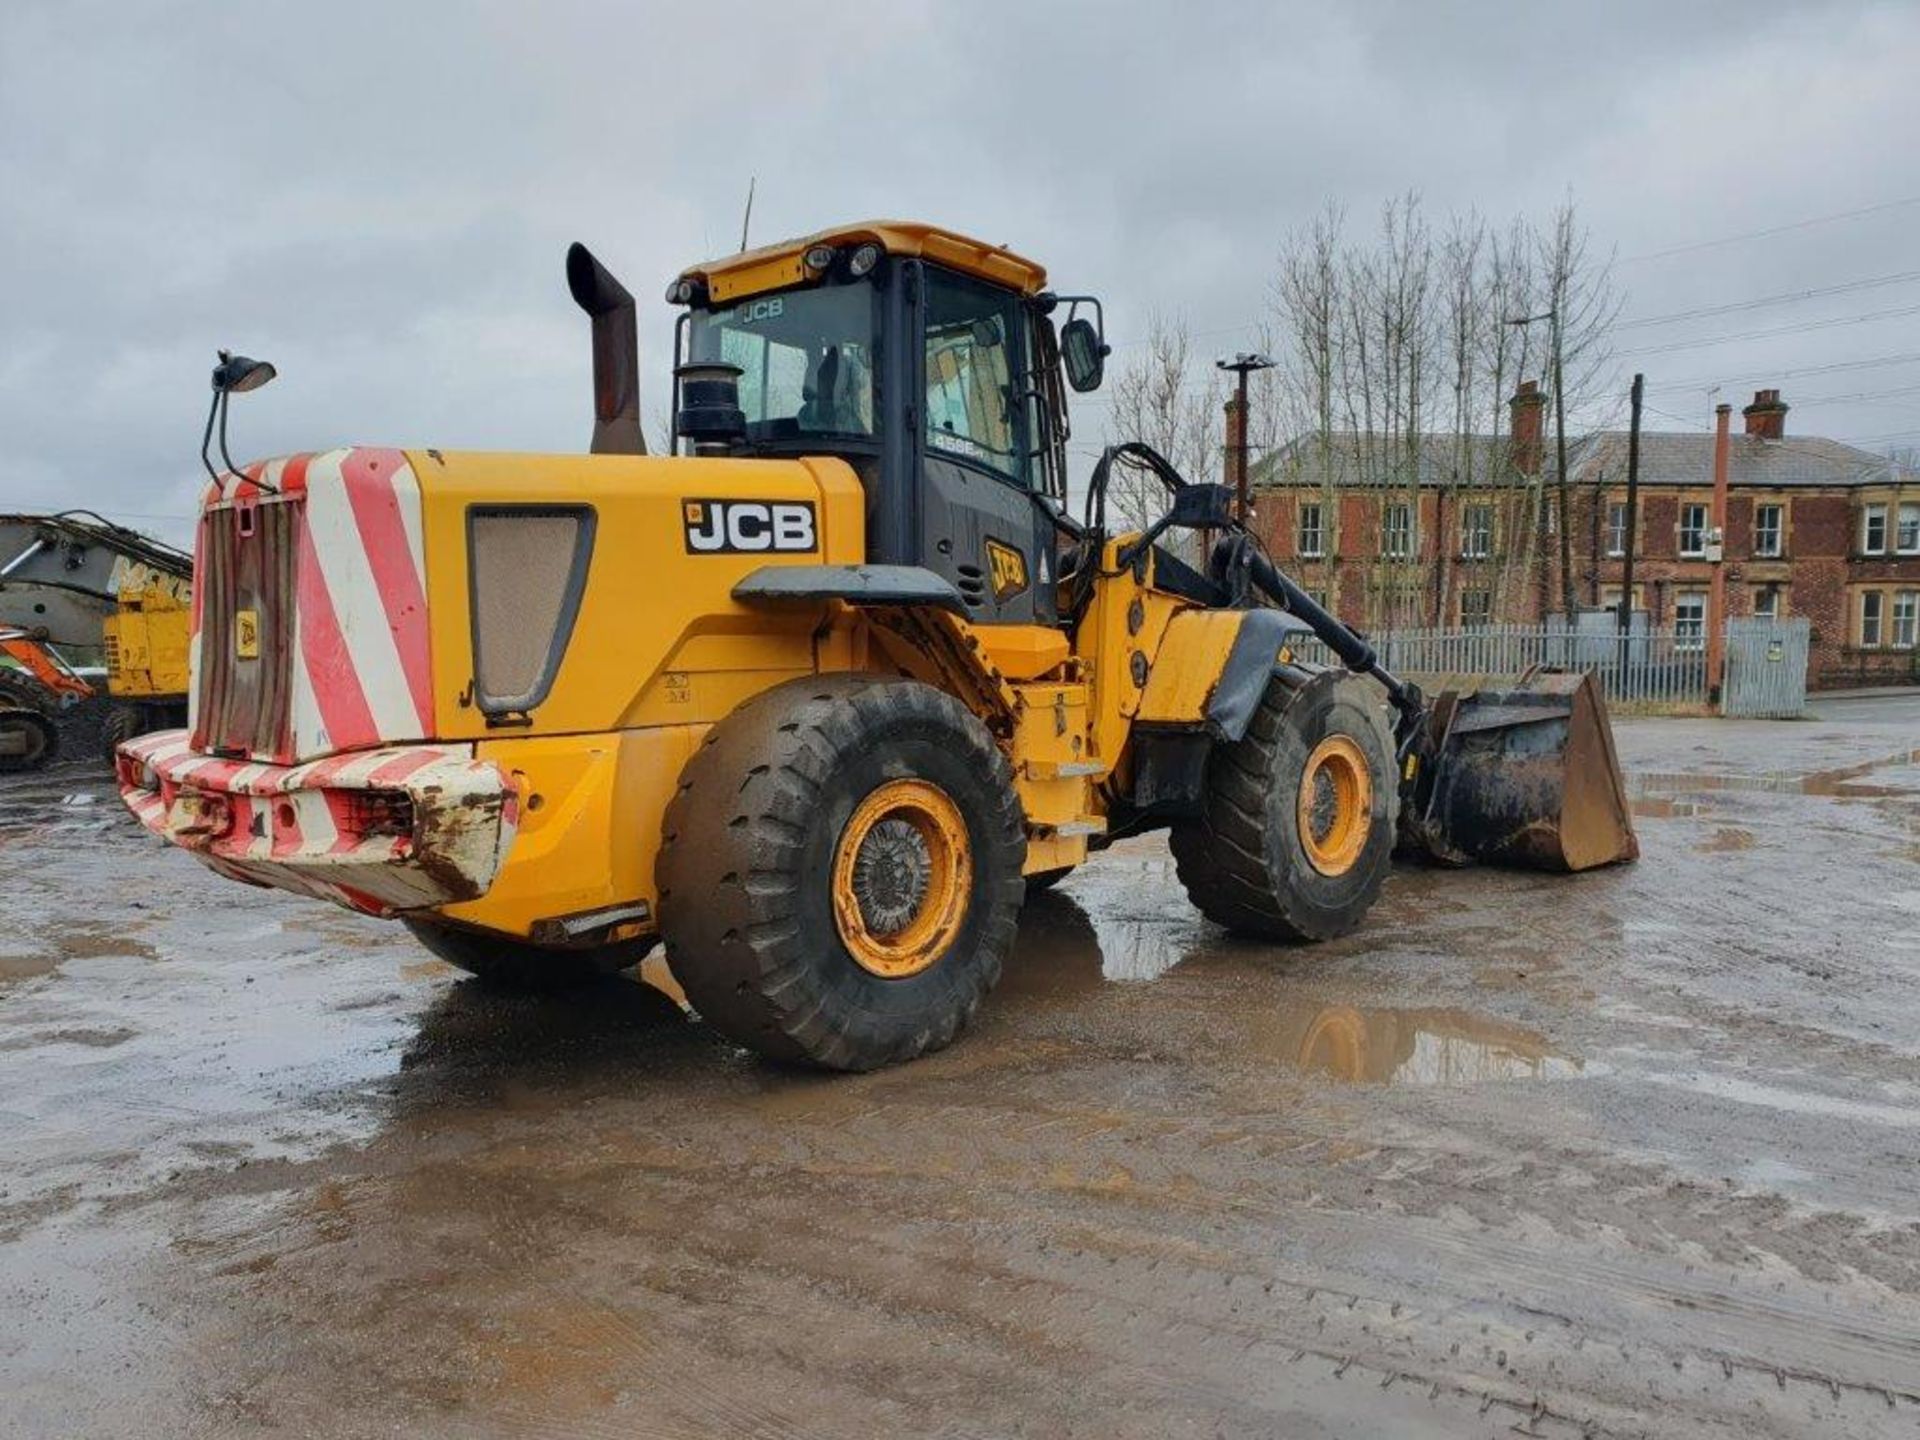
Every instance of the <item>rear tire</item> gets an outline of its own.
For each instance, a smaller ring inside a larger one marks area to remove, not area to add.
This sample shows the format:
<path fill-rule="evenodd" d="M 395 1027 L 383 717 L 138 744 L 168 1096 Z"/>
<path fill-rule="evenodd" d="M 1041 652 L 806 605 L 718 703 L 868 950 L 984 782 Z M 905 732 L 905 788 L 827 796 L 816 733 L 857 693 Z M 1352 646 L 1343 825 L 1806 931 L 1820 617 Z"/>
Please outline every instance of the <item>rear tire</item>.
<path fill-rule="evenodd" d="M 0 732 L 23 737 L 26 749 L 20 753 L 0 753 L 0 773 L 22 773 L 40 769 L 57 758 L 59 747 L 59 732 L 53 721 L 37 709 L 15 708 L 0 708 Z M 0 707 L 6 706 L 6 698 L 0 697 Z"/>
<path fill-rule="evenodd" d="M 1169 839 L 1178 875 L 1196 909 L 1236 934 L 1267 940 L 1326 940 L 1357 927 L 1379 894 L 1391 865 L 1395 770 L 1363 682 L 1336 672 L 1322 672 L 1300 684 L 1275 676 L 1241 741 L 1216 747 L 1209 764 L 1202 817 L 1174 825 Z"/>
<path fill-rule="evenodd" d="M 102 727 L 102 747 L 105 760 L 110 766 L 115 764 L 118 746 L 146 732 L 149 727 L 145 724 L 143 712 L 137 706 L 117 705 L 110 712 Z"/>
<path fill-rule="evenodd" d="M 672 972 L 700 1017 L 735 1041 L 777 1060 L 857 1072 L 907 1060 L 950 1044 L 996 983 L 1013 940 L 1022 899 L 1023 819 L 1007 761 L 985 726 L 954 698 L 928 685 L 862 676 L 822 676 L 789 682 L 753 698 L 712 729 L 686 768 L 665 817 L 657 871 L 661 928 Z"/>
<path fill-rule="evenodd" d="M 617 944 L 577 950 L 544 947 L 500 935 L 471 931 L 408 917 L 403 922 L 424 947 L 441 960 L 472 975 L 491 987 L 526 993 L 548 993 L 590 985 L 640 963 L 647 945 L 635 943 Z"/>

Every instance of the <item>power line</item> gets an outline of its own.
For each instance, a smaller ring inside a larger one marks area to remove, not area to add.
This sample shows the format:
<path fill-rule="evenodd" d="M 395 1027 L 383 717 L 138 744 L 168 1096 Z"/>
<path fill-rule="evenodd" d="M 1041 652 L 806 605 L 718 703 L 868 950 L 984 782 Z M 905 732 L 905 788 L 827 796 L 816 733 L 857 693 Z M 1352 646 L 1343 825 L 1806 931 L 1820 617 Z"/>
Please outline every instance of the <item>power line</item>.
<path fill-rule="evenodd" d="M 1727 376 L 1667 382 L 1648 388 L 1660 391 L 1707 389 L 1755 380 L 1783 379 L 1880 367 L 1920 363 L 1920 353 L 1907 353 L 1860 360 L 1839 362 L 1782 370 L 1748 372 Z"/>
<path fill-rule="evenodd" d="M 1667 248 L 1624 258 L 1622 263 L 1636 263 L 1665 258 L 1778 235 L 1826 224 L 1858 218 L 1920 204 L 1920 196 L 1914 196 L 1770 227 Z"/>
<path fill-rule="evenodd" d="M 1616 358 L 1672 353 L 1682 350 L 1804 333 L 1920 314 L 1920 304 L 1868 312 L 1859 315 L 1798 322 L 1793 324 L 1752 331 L 1727 334 L 1695 340 L 1676 341 L 1615 351 Z"/>
<path fill-rule="evenodd" d="M 1920 281 L 1920 270 L 1916 270 L 1774 295 L 1619 321 L 1610 328 L 1616 331 L 1674 323 L 1836 295 Z"/>
<path fill-rule="evenodd" d="M 1920 394 L 1920 384 L 1873 391 L 1864 391 L 1835 395 L 1807 396 L 1795 396 L 1792 403 L 1797 407 L 1834 403 L 1875 402 L 1897 397 Z"/>

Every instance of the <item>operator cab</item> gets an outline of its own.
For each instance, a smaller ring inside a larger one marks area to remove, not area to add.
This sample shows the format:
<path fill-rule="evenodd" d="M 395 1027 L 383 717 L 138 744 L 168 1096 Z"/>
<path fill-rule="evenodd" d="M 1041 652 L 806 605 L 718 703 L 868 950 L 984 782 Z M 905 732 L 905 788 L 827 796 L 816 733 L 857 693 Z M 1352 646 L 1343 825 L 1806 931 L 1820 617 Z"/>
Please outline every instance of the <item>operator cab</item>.
<path fill-rule="evenodd" d="M 688 308 L 676 326 L 673 449 L 772 457 L 830 454 L 848 461 L 866 485 L 870 563 L 922 566 L 952 583 L 973 623 L 1055 623 L 1055 554 L 1061 533 L 1076 528 L 1064 515 L 1068 424 L 1061 374 L 1079 391 L 1098 387 L 1105 353 L 1097 300 L 1053 296 L 1040 266 L 1002 249 L 928 226 L 874 221 L 695 266 L 675 280 L 666 298 Z M 694 376 L 722 376 L 737 388 L 737 410 L 682 409 Z M 1066 304 L 1066 324 L 1056 333 L 1053 314 Z"/>

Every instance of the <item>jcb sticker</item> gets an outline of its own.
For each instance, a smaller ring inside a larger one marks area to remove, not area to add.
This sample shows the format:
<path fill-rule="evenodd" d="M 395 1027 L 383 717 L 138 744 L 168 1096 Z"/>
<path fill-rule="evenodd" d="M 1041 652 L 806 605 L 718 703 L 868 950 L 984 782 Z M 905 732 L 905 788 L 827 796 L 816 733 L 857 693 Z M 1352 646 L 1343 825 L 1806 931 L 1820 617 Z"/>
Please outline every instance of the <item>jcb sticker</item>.
<path fill-rule="evenodd" d="M 1021 551 L 996 540 L 989 539 L 986 544 L 995 599 L 1002 602 L 1028 588 L 1028 579 L 1025 558 Z"/>
<path fill-rule="evenodd" d="M 813 503 L 709 500 L 689 500 L 682 503 L 686 548 L 692 554 L 759 552 L 808 553 L 819 549 Z"/>
<path fill-rule="evenodd" d="M 236 657 L 242 659 L 254 659 L 259 657 L 259 627 L 257 611 L 249 608 L 235 611 L 233 631 Z"/>

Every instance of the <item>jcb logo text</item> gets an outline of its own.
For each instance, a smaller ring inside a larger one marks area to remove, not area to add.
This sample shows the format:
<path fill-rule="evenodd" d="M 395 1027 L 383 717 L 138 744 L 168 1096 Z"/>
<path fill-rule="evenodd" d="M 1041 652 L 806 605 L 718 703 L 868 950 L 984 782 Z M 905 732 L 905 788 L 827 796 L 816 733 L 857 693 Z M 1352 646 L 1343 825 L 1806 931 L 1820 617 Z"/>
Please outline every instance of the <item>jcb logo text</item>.
<path fill-rule="evenodd" d="M 687 552 L 695 554 L 758 552 L 808 553 L 818 549 L 814 504 L 807 502 L 781 502 L 690 500 L 682 503 Z"/>

